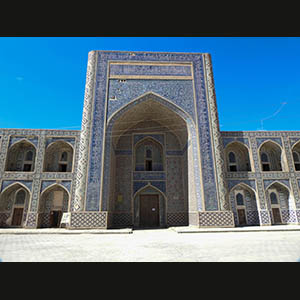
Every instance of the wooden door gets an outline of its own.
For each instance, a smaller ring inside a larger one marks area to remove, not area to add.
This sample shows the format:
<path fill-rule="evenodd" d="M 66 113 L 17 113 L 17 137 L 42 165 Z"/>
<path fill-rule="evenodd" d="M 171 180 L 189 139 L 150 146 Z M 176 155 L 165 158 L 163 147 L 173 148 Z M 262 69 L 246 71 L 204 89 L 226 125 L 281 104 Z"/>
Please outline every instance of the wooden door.
<path fill-rule="evenodd" d="M 13 216 L 12 220 L 12 224 L 10 225 L 15 226 L 20 226 L 22 221 L 23 213 L 23 208 L 14 208 Z"/>
<path fill-rule="evenodd" d="M 275 224 L 279 224 L 283 223 L 281 221 L 280 211 L 279 208 L 272 208 L 273 218 Z"/>
<path fill-rule="evenodd" d="M 157 195 L 141 195 L 140 198 L 140 226 L 143 227 L 155 227 L 159 226 L 159 196 Z"/>
<path fill-rule="evenodd" d="M 245 209 L 239 209 L 237 210 L 238 214 L 239 225 L 246 225 L 246 222 Z"/>

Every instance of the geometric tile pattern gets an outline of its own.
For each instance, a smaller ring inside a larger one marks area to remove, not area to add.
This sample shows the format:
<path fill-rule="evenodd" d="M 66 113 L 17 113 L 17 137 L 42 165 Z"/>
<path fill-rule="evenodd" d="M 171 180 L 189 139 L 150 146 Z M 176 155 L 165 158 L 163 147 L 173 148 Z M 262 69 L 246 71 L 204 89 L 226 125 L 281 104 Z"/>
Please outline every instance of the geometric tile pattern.
<path fill-rule="evenodd" d="M 233 214 L 231 211 L 205 211 L 203 212 L 199 212 L 199 227 L 213 226 L 220 227 L 234 227 L 234 223 Z"/>
<path fill-rule="evenodd" d="M 107 218 L 107 212 L 72 212 L 71 215 L 71 221 L 70 228 L 106 228 L 107 226 L 106 220 Z"/>
<path fill-rule="evenodd" d="M 296 214 L 296 211 L 292 210 L 283 210 L 282 208 L 281 212 L 282 220 L 283 223 L 296 223 L 298 222 Z"/>
<path fill-rule="evenodd" d="M 271 223 L 270 214 L 268 210 L 261 210 L 259 211 L 260 225 L 271 225 Z"/>
<path fill-rule="evenodd" d="M 186 212 L 177 212 L 175 213 L 167 213 L 167 226 L 187 226 L 188 224 L 188 213 Z"/>
<path fill-rule="evenodd" d="M 130 226 L 129 227 L 133 225 L 133 217 L 131 213 L 110 213 L 112 214 L 111 227 L 116 228 L 126 227 Z"/>

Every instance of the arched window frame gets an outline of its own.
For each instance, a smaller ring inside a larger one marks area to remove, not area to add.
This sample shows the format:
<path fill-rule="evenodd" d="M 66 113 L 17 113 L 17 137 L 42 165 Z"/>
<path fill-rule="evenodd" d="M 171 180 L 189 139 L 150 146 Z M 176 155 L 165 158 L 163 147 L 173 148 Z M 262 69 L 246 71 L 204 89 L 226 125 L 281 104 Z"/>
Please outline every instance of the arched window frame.
<path fill-rule="evenodd" d="M 280 200 L 279 195 L 277 189 L 269 189 L 268 194 L 271 207 L 280 208 Z M 277 199 L 277 203 L 272 204 L 271 198 L 271 194 L 273 193 L 275 194 Z"/>
<path fill-rule="evenodd" d="M 228 154 L 228 158 L 229 172 L 237 172 L 238 170 L 237 171 L 237 166 L 236 155 L 234 151 L 230 151 Z M 235 155 L 233 156 L 234 158 L 234 162 L 231 161 L 230 156 L 231 154 Z"/>
<path fill-rule="evenodd" d="M 24 207 L 26 202 L 26 196 L 27 194 L 24 188 L 19 188 L 15 193 L 14 197 L 14 201 L 13 206 L 16 207 Z M 20 191 L 24 191 L 25 195 L 24 199 L 24 203 L 22 204 L 18 204 L 17 201 L 17 196 Z"/>
<path fill-rule="evenodd" d="M 266 152 L 262 152 L 260 155 L 261 165 L 262 171 L 271 171 L 270 164 L 270 160 L 268 154 Z M 263 155 L 265 155 L 267 159 L 267 161 L 265 161 L 262 159 Z"/>
<path fill-rule="evenodd" d="M 237 190 L 235 190 L 235 202 L 236 206 L 240 208 L 244 208 L 246 207 L 245 200 L 245 195 L 243 190 L 241 189 Z M 243 204 L 238 204 L 237 199 L 238 194 L 241 194 L 243 198 Z"/>
<path fill-rule="evenodd" d="M 150 137 L 145 137 L 135 145 L 134 150 L 134 157 L 135 171 L 146 171 L 160 172 L 165 170 L 164 149 L 163 145 Z M 159 149 L 161 160 L 160 159 L 161 169 L 157 170 L 155 167 L 153 171 L 153 164 L 157 163 L 154 157 L 153 158 L 154 152 L 153 145 L 145 144 L 144 143 L 147 143 L 148 139 L 149 140 Z M 140 153 L 140 159 L 139 164 L 138 162 L 139 167 L 143 166 L 143 170 L 137 169 L 137 155 L 138 149 L 144 144 L 144 149 Z M 151 150 L 152 152 L 152 157 L 147 157 L 147 150 Z"/>
<path fill-rule="evenodd" d="M 151 145 L 145 145 L 144 156 L 145 171 L 153 171 L 153 150 Z M 148 157 L 147 152 L 150 151 L 151 155 L 150 157 Z"/>
<path fill-rule="evenodd" d="M 293 157 L 295 171 L 300 171 L 300 156 L 298 152 L 294 150 L 292 153 Z M 295 159 L 296 156 L 296 161 Z"/>
<path fill-rule="evenodd" d="M 30 172 L 34 171 L 32 169 L 34 158 L 34 152 L 31 150 L 27 150 L 24 157 L 22 170 L 25 172 Z M 32 160 L 28 159 L 28 155 L 30 151 L 32 153 L 31 156 Z"/>
<path fill-rule="evenodd" d="M 68 156 L 69 156 L 67 151 L 63 150 L 59 152 L 59 157 L 58 164 L 59 172 L 67 172 L 68 164 Z M 67 156 L 66 155 L 66 160 L 63 160 L 63 155 L 65 152 Z"/>

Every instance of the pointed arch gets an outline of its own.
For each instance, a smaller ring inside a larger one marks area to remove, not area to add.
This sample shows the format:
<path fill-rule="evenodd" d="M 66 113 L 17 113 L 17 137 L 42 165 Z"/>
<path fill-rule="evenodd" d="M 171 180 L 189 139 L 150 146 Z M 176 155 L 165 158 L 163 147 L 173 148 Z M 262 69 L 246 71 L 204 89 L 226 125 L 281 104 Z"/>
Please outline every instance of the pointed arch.
<path fill-rule="evenodd" d="M 40 198 L 42 197 L 44 193 L 56 187 L 60 187 L 66 191 L 69 197 L 71 196 L 71 195 L 67 188 L 61 184 L 60 183 L 56 183 L 56 182 L 46 187 L 40 194 Z"/>
<path fill-rule="evenodd" d="M 25 220 L 25 218 L 31 196 L 31 192 L 27 186 L 20 182 L 14 182 L 8 186 L 3 189 L 0 194 L 0 214 L 1 212 L 0 226 L 8 227 L 11 226 L 22 226 Z M 20 191 L 24 191 L 25 193 L 24 203 L 16 203 L 16 196 Z"/>
<path fill-rule="evenodd" d="M 256 197 L 257 195 L 257 193 L 255 189 L 246 183 L 242 182 L 239 183 L 230 188 L 229 193 L 235 189 L 240 187 L 241 188 L 249 189 L 251 191 L 255 194 Z"/>
<path fill-rule="evenodd" d="M 252 169 L 250 158 L 249 149 L 247 146 L 239 141 L 233 141 L 229 143 L 225 146 L 224 152 L 225 156 L 225 160 L 227 167 L 227 171 L 230 172 L 245 171 L 250 172 Z M 230 161 L 230 153 L 234 153 L 235 157 L 235 162 Z"/>
<path fill-rule="evenodd" d="M 135 168 L 133 169 L 136 171 L 161 171 L 165 170 L 164 147 L 161 143 L 150 136 L 145 136 L 144 138 L 137 142 L 134 148 L 134 156 L 133 156 Z M 144 154 L 147 150 L 151 151 L 151 158 Z"/>
<path fill-rule="evenodd" d="M 245 183 L 241 182 L 231 188 L 229 192 L 229 200 L 234 217 L 235 223 L 237 226 L 250 225 L 259 225 L 258 206 L 258 198 L 257 193 L 254 188 Z M 238 202 L 238 195 L 242 195 L 243 200 L 242 204 Z"/>
<path fill-rule="evenodd" d="M 161 190 L 154 186 L 149 182 L 148 183 L 148 184 L 142 187 L 134 193 L 133 198 L 135 198 L 138 194 L 142 193 L 145 189 L 149 188 L 149 187 L 158 192 L 166 199 L 167 198 L 165 193 L 161 191 Z"/>
<path fill-rule="evenodd" d="M 67 188 L 60 184 L 55 182 L 47 187 L 40 193 L 38 209 L 38 227 L 57 227 L 60 225 L 60 221 L 63 213 L 69 211 L 70 203 L 70 193 Z"/>
<path fill-rule="evenodd" d="M 72 172 L 73 167 L 74 153 L 74 148 L 72 144 L 62 139 L 61 139 L 50 143 L 46 148 L 44 158 L 43 168 L 44 172 Z M 67 160 L 62 162 L 61 157 L 61 156 L 65 151 L 67 154 Z"/>
<path fill-rule="evenodd" d="M 265 187 L 265 191 L 266 191 L 273 185 L 277 184 L 288 190 L 289 193 L 291 193 L 291 189 L 290 186 L 288 186 L 281 182 L 277 180 L 274 180 Z"/>
<path fill-rule="evenodd" d="M 295 171 L 300 171 L 300 141 L 299 141 L 297 142 L 293 145 L 293 146 L 291 150 L 292 154 L 294 167 Z"/>
<path fill-rule="evenodd" d="M 16 181 L 17 182 L 14 182 L 7 186 L 1 191 L 0 196 L 0 198 L 2 194 L 8 189 L 15 186 L 15 185 L 19 185 L 23 188 L 27 190 L 26 191 L 30 194 L 28 195 L 31 195 L 31 192 L 27 186 L 20 182 Z"/>
<path fill-rule="evenodd" d="M 22 139 L 13 143 L 9 148 L 7 152 L 5 168 L 6 171 L 18 171 L 33 172 L 35 168 L 35 164 L 37 149 L 35 145 L 30 141 L 24 138 L 22 138 Z M 32 158 L 30 161 L 26 160 L 26 154 L 30 151 L 32 151 Z"/>
<path fill-rule="evenodd" d="M 283 156 L 283 150 L 281 145 L 280 145 L 276 142 L 272 140 L 268 139 L 261 144 L 258 149 L 260 165 L 262 171 L 282 171 L 285 166 Z M 262 155 L 264 152 L 267 156 L 268 158 L 268 162 L 264 162 L 262 159 Z"/>
<path fill-rule="evenodd" d="M 148 184 L 142 187 L 136 192 L 132 198 L 133 202 L 133 207 L 134 211 L 133 222 L 135 227 L 140 227 L 141 225 L 141 214 L 140 216 L 141 210 L 141 201 L 148 201 L 142 198 L 142 197 L 146 195 L 148 196 L 149 194 L 154 196 L 158 198 L 158 207 L 159 213 L 158 217 L 159 221 L 159 227 L 164 227 L 167 223 L 166 211 L 167 199 L 166 195 L 160 190 L 156 187 L 154 186 L 150 183 L 148 183 Z"/>
<path fill-rule="evenodd" d="M 34 148 L 36 152 L 37 148 L 32 142 L 25 138 L 21 138 L 23 139 L 16 141 L 10 145 L 9 149 L 15 146 L 20 143 L 25 143 L 29 144 L 34 147 Z"/>

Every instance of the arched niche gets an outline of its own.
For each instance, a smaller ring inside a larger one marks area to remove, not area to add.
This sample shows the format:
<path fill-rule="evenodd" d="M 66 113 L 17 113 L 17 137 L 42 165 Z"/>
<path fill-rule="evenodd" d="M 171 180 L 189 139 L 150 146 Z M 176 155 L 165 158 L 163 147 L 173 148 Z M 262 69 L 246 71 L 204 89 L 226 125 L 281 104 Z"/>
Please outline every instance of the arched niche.
<path fill-rule="evenodd" d="M 20 141 L 13 144 L 8 150 L 5 170 L 8 171 L 34 172 L 35 168 L 36 147 L 30 142 L 24 139 Z"/>
<path fill-rule="evenodd" d="M 233 142 L 229 144 L 228 144 L 225 149 L 225 159 L 227 167 L 227 171 L 230 172 L 251 171 L 251 167 L 248 148 L 246 146 L 239 142 Z"/>
<path fill-rule="evenodd" d="M 73 147 L 68 143 L 64 141 L 57 141 L 52 143 L 47 147 L 45 151 L 44 166 L 44 172 L 72 172 L 73 156 Z"/>
<path fill-rule="evenodd" d="M 282 171 L 283 167 L 282 150 L 280 146 L 276 143 L 272 141 L 266 141 L 260 146 L 259 150 L 259 154 L 261 165 L 261 169 L 263 172 L 268 171 Z"/>
<path fill-rule="evenodd" d="M 41 194 L 40 197 L 38 210 L 39 216 L 38 223 L 38 227 L 59 227 L 63 212 L 68 212 L 68 210 L 70 197 L 69 193 L 66 188 L 61 185 L 57 184 L 53 184 L 45 189 Z"/>
<path fill-rule="evenodd" d="M 3 190 L 0 195 L 0 227 L 22 227 L 24 224 L 28 208 L 28 205 L 30 197 L 30 192 L 27 187 L 20 183 L 16 182 L 16 183 L 10 185 Z"/>

